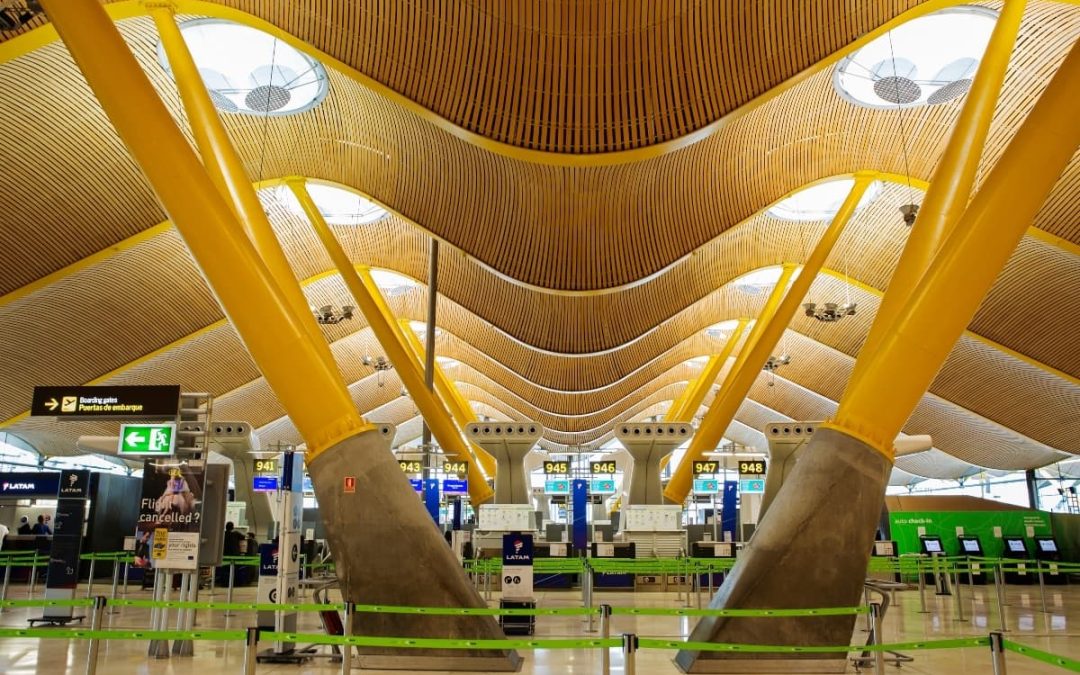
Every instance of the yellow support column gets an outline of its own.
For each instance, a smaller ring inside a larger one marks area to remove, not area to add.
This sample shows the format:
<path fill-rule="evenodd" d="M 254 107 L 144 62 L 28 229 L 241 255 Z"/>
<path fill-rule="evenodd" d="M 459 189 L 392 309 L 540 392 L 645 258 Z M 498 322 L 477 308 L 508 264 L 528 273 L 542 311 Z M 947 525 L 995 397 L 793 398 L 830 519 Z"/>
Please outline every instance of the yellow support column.
<path fill-rule="evenodd" d="M 690 422 L 701 405 L 745 329 L 748 322 L 747 318 L 741 318 L 724 345 L 720 353 L 711 356 L 703 370 L 695 380 L 688 385 L 682 397 L 682 405 L 677 411 L 674 405 L 665 417 L 665 421 L 678 422 Z"/>
<path fill-rule="evenodd" d="M 308 302 L 281 247 L 248 175 L 228 136 L 175 19 L 171 3 L 148 4 L 181 97 L 191 130 L 211 181 L 229 202 L 248 236 L 319 353 L 344 385 L 332 353 L 310 310 Z"/>
<path fill-rule="evenodd" d="M 1025 232 L 1080 143 L 1080 95 L 1080 47 L 1074 46 L 997 163 L 897 316 L 892 331 L 882 338 L 880 349 L 868 354 L 863 377 L 850 384 L 834 420 L 826 426 L 863 441 L 892 460 L 894 439 L 927 389 Z"/>
<path fill-rule="evenodd" d="M 1022 18 L 1026 0 L 1006 0 L 980 62 L 970 90 L 965 96 L 963 105 L 946 148 L 938 163 L 905 246 L 860 353 L 872 356 L 879 349 L 882 338 L 893 331 L 896 317 L 967 205 L 995 108 Z M 859 358 L 849 382 L 857 382 L 862 376 L 869 359 Z"/>
<path fill-rule="evenodd" d="M 354 298 L 360 311 L 366 318 L 377 340 L 394 366 L 403 384 L 417 406 L 445 454 L 469 463 L 469 491 L 472 504 L 476 508 L 493 498 L 495 492 L 488 486 L 477 462 L 473 461 L 461 433 L 454 424 L 446 406 L 428 387 L 398 323 L 394 319 L 378 287 L 366 269 L 358 271 L 348 257 L 314 203 L 302 182 L 291 180 L 286 181 L 299 201 L 316 232 Z"/>
<path fill-rule="evenodd" d="M 445 373 L 436 361 L 434 368 L 434 380 L 436 391 L 449 410 L 459 429 L 463 430 L 467 424 L 477 421 L 475 413 L 461 395 L 458 389 Z M 400 320 L 399 324 L 401 332 L 418 364 L 425 348 L 406 320 Z M 489 477 L 493 477 L 496 469 L 495 459 L 488 453 L 477 445 L 469 443 L 474 460 L 478 462 L 484 474 Z"/>
<path fill-rule="evenodd" d="M 855 176 L 854 185 L 805 264 L 768 321 L 759 320 L 719 393 L 702 422 L 664 492 L 664 496 L 672 503 L 681 504 L 689 491 L 692 479 L 692 463 L 715 448 L 779 340 L 798 309 L 809 288 L 856 209 L 858 204 L 874 177 L 873 173 L 860 173 Z M 784 283 L 778 282 L 776 287 L 782 287 Z"/>
<path fill-rule="evenodd" d="M 45 0 L 43 6 L 124 143 L 149 180 L 173 224 L 177 227 L 235 329 L 309 447 L 309 457 L 326 448 L 372 427 L 362 420 L 337 373 L 331 371 L 268 269 L 238 224 L 235 214 L 207 176 L 206 171 L 113 24 L 97 0 Z"/>

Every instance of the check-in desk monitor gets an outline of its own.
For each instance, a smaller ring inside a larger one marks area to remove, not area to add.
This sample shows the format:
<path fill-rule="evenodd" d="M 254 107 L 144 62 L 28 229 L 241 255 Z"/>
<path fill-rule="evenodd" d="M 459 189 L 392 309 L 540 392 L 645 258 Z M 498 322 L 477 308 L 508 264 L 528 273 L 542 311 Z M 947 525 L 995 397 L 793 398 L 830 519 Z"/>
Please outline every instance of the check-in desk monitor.
<path fill-rule="evenodd" d="M 920 538 L 922 551 L 928 555 L 943 554 L 944 550 L 940 537 L 936 536 L 924 536 Z"/>
<path fill-rule="evenodd" d="M 983 552 L 980 540 L 974 536 L 960 536 L 958 539 L 960 546 L 960 553 L 966 556 L 983 556 Z"/>
<path fill-rule="evenodd" d="M 1025 539 L 1021 537 L 1003 537 L 1002 558 L 1025 560 L 1030 558 Z M 1031 584 L 1036 582 L 1037 578 L 1036 570 L 1030 569 L 1028 564 L 1023 562 L 1017 562 L 1014 569 L 1007 569 L 1004 574 L 1006 582 L 1012 584 Z"/>
<path fill-rule="evenodd" d="M 883 540 L 879 541 L 875 541 L 873 546 L 872 555 L 876 557 L 896 557 L 896 542 L 889 540 Z"/>
<path fill-rule="evenodd" d="M 1063 584 L 1067 582 L 1067 576 L 1060 572 L 1057 563 L 1061 561 L 1061 554 L 1055 539 L 1051 536 L 1035 536 L 1034 557 L 1039 560 L 1042 568 L 1044 583 L 1053 584 Z"/>

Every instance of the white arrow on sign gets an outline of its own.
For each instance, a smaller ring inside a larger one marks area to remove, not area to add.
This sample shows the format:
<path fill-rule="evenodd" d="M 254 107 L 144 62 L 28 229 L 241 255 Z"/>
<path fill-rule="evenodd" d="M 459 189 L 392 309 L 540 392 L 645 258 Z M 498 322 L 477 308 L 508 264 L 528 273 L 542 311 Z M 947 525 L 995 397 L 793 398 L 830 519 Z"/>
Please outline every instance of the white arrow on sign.
<path fill-rule="evenodd" d="M 125 443 L 130 446 L 135 446 L 142 443 L 146 439 L 141 435 L 137 433 L 139 432 L 131 431 L 125 438 Z"/>
<path fill-rule="evenodd" d="M 54 398 L 51 398 L 49 401 L 45 402 L 45 406 L 51 411 L 55 410 L 59 405 L 58 401 Z"/>

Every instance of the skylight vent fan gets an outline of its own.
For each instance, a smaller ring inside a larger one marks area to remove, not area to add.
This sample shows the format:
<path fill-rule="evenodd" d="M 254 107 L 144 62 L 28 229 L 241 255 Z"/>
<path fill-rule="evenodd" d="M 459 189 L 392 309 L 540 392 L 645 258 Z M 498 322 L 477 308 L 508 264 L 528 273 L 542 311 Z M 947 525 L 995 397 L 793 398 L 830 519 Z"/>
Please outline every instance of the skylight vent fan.
<path fill-rule="evenodd" d="M 249 76 L 256 86 L 245 96 L 245 102 L 248 107 L 259 112 L 270 112 L 285 107 L 291 99 L 291 93 L 287 86 L 297 78 L 296 73 L 287 67 L 263 65 L 255 69 Z"/>
<path fill-rule="evenodd" d="M 932 105 L 944 103 L 963 96 L 970 88 L 974 74 L 978 67 L 978 62 L 975 58 L 965 57 L 956 60 L 943 67 L 935 77 L 934 81 L 946 83 L 928 96 L 927 102 Z"/>
<path fill-rule="evenodd" d="M 870 70 L 874 80 L 874 91 L 880 98 L 893 104 L 906 105 L 918 100 L 922 92 L 920 86 L 913 80 L 917 75 L 917 67 L 910 60 L 902 58 L 890 58 L 881 61 Z"/>

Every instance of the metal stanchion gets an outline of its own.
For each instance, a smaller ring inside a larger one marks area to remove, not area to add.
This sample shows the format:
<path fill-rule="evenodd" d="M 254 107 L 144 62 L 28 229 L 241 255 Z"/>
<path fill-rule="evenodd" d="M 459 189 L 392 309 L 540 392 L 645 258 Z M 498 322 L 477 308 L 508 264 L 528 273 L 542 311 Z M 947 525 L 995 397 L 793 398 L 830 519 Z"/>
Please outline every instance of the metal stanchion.
<path fill-rule="evenodd" d="M 115 559 L 113 562 L 113 570 L 111 592 L 109 598 L 110 601 L 115 600 L 119 581 L 119 563 Z M 112 614 L 118 613 L 119 610 L 114 607 L 110 607 L 107 613 Z"/>
<path fill-rule="evenodd" d="M 36 583 L 38 555 L 35 550 L 31 564 L 30 583 L 28 593 L 28 599 L 32 599 Z"/>
<path fill-rule="evenodd" d="M 697 609 L 702 609 L 701 586 L 700 575 L 696 571 L 693 578 L 694 580 L 695 590 Z"/>
<path fill-rule="evenodd" d="M 593 605 L 593 576 L 592 571 L 586 560 L 583 566 L 582 576 L 584 608 L 591 610 Z M 589 612 L 587 615 L 587 632 L 595 632 L 595 625 L 594 627 L 595 618 L 593 613 Z"/>
<path fill-rule="evenodd" d="M 490 566 L 486 566 L 485 575 L 486 600 L 490 601 L 492 597 L 491 571 Z"/>
<path fill-rule="evenodd" d="M 997 602 L 999 617 L 1000 632 L 1006 632 L 1007 630 L 1005 611 L 1004 584 L 1004 575 L 1000 563 L 995 566 L 994 572 Z"/>
<path fill-rule="evenodd" d="M 622 636 L 622 651 L 624 662 L 624 675 L 636 675 L 636 654 L 638 646 L 638 639 L 636 635 L 632 633 L 624 633 Z"/>
<path fill-rule="evenodd" d="M 122 593 L 126 599 L 128 588 L 128 580 L 130 568 L 129 562 L 126 559 L 124 563 L 123 584 Z"/>
<path fill-rule="evenodd" d="M 955 595 L 958 615 L 956 620 L 962 622 L 966 622 L 964 611 L 962 595 L 962 583 L 961 585 L 959 566 L 954 566 L 954 577 L 955 581 L 954 585 L 955 589 Z"/>
<path fill-rule="evenodd" d="M 260 628 L 256 627 L 248 627 L 245 647 L 244 670 L 245 675 L 256 675 L 256 663 Z"/>
<path fill-rule="evenodd" d="M 925 587 L 925 579 L 921 564 L 922 558 L 916 558 L 917 566 L 917 571 L 920 601 L 920 608 L 919 613 L 928 613 L 926 608 Z"/>
<path fill-rule="evenodd" d="M 227 603 L 233 603 L 233 594 L 235 578 L 235 562 L 230 560 L 229 567 L 229 580 L 227 592 Z M 229 617 L 234 616 L 231 609 L 225 612 L 224 616 Z"/>
<path fill-rule="evenodd" d="M 2 589 L 0 592 L 0 601 L 6 601 L 7 597 L 10 580 L 11 568 L 11 560 L 9 559 L 5 567 L 4 579 Z M 6 608 L 0 607 L 0 612 L 6 611 Z"/>
<path fill-rule="evenodd" d="M 354 603 L 346 601 L 344 609 L 345 614 L 343 625 L 343 634 L 347 637 L 351 636 L 353 628 Z M 351 672 L 352 660 L 352 646 L 346 643 L 342 645 L 341 675 L 347 675 Z"/>
<path fill-rule="evenodd" d="M 877 646 L 884 644 L 884 640 L 882 632 L 882 624 L 881 607 L 880 603 L 869 603 L 871 623 L 873 634 L 873 643 Z M 874 651 L 875 675 L 884 675 L 884 653 L 880 648 Z"/>
<path fill-rule="evenodd" d="M 86 670 L 86 675 L 95 675 L 96 671 L 100 644 L 100 640 L 96 637 L 91 637 L 89 643 Z M 101 630 L 102 620 L 107 600 L 104 596 L 98 596 L 94 598 L 93 611 L 91 621 L 91 631 L 97 631 Z"/>
<path fill-rule="evenodd" d="M 601 613 L 600 624 L 601 639 L 607 639 L 610 637 L 610 628 L 611 606 L 606 604 L 600 604 Z M 610 675 L 610 648 L 603 648 L 601 651 L 601 671 L 603 675 Z"/>
<path fill-rule="evenodd" d="M 1042 560 L 1037 561 L 1037 567 L 1040 590 L 1041 604 L 1041 610 L 1043 614 L 1047 614 L 1045 591 L 1044 573 L 1043 571 Z"/>
<path fill-rule="evenodd" d="M 91 555 L 90 562 L 88 583 L 87 592 L 85 597 L 87 599 L 91 598 L 94 584 L 95 567 L 96 559 L 92 553 Z"/>
<path fill-rule="evenodd" d="M 992 632 L 989 634 L 993 673 L 995 675 L 1006 675 L 1005 648 L 1003 643 L 1004 639 L 1003 635 L 999 632 Z"/>
<path fill-rule="evenodd" d="M 216 568 L 211 568 L 209 594 L 211 598 L 215 597 L 216 593 Z"/>
<path fill-rule="evenodd" d="M 866 614 L 866 631 L 870 634 L 873 630 L 873 612 Z M 863 593 L 865 605 L 872 608 L 872 605 L 870 597 L 869 589 L 864 585 Z"/>

